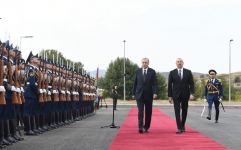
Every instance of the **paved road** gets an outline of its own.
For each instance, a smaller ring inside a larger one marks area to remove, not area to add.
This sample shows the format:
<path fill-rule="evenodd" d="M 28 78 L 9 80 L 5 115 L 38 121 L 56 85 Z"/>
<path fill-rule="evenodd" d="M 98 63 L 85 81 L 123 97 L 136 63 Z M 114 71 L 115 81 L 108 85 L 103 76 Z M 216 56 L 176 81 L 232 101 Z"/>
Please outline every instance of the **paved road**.
<path fill-rule="evenodd" d="M 220 109 L 220 117 L 218 125 L 214 123 L 214 120 L 208 121 L 210 120 L 205 119 L 206 116 L 202 118 L 200 116 L 202 109 L 202 107 L 190 107 L 189 109 L 187 123 L 189 126 L 196 130 L 220 143 L 221 143 L 230 149 L 235 150 L 241 150 L 241 107 L 227 107 L 225 108 L 226 112 L 221 111 Z M 161 111 L 163 111 L 174 118 L 174 111 L 172 107 L 159 107 Z M 213 119 L 215 114 L 213 109 Z"/>
<path fill-rule="evenodd" d="M 95 115 L 88 118 L 64 127 L 47 132 L 39 136 L 25 137 L 25 140 L 13 145 L 6 148 L 8 150 L 107 150 L 109 145 L 112 141 L 114 137 L 117 132 L 117 129 L 105 128 L 103 129 L 99 127 L 111 124 L 112 120 L 112 107 L 110 106 L 107 108 L 101 108 Z M 190 107 L 187 122 L 193 129 L 197 130 L 233 150 L 241 150 L 241 107 L 232 107 L 226 108 L 226 113 L 221 112 L 220 123 L 216 124 L 215 125 L 214 121 L 209 121 L 204 118 L 201 118 L 200 115 L 202 108 L 200 107 Z M 124 119 L 132 106 L 119 106 L 115 114 L 115 125 L 121 125 L 121 123 Z M 159 109 L 174 118 L 173 107 L 171 106 L 157 106 Z"/>

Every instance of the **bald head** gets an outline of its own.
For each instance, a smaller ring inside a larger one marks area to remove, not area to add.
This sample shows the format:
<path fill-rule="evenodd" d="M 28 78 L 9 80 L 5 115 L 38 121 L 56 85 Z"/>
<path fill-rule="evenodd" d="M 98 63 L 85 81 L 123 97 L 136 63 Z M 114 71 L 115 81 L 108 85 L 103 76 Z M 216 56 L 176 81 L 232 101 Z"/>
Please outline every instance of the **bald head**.
<path fill-rule="evenodd" d="M 148 68 L 149 64 L 149 59 L 148 58 L 144 58 L 141 60 L 142 66 L 142 68 Z"/>
<path fill-rule="evenodd" d="M 183 58 L 177 58 L 176 60 L 176 64 L 177 68 L 181 69 L 182 68 L 183 68 L 184 63 L 182 59 Z"/>

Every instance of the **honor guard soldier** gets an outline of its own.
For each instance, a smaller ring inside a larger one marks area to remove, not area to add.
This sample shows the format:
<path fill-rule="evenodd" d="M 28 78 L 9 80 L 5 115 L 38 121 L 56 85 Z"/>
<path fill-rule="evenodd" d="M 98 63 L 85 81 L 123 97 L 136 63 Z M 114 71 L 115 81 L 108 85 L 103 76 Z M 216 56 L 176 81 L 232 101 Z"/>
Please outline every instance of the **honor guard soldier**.
<path fill-rule="evenodd" d="M 17 142 L 19 139 L 17 135 L 16 134 L 16 112 L 15 107 L 19 102 L 19 100 L 17 96 L 17 93 L 20 92 L 19 88 L 16 88 L 14 81 L 14 74 L 13 76 L 15 69 L 15 62 L 14 64 L 15 53 L 13 50 L 13 49 L 12 45 L 9 45 L 9 41 L 7 41 L 5 47 L 7 51 L 7 55 L 3 56 L 4 63 L 6 66 L 7 71 L 4 73 L 8 73 L 6 74 L 5 75 L 4 86 L 6 90 L 5 97 L 6 101 L 6 105 L 4 114 L 5 118 L 4 125 L 4 136 L 6 140 L 7 141 L 11 144 Z M 9 143 L 5 144 L 8 145 L 8 144 Z"/>
<path fill-rule="evenodd" d="M 46 130 L 49 130 L 50 128 L 51 122 L 52 124 L 51 119 L 51 113 L 54 112 L 52 108 L 52 99 L 51 94 L 52 96 L 51 90 L 52 92 L 52 85 L 51 87 L 52 83 L 51 84 L 53 76 L 52 74 L 52 70 L 53 66 L 51 61 L 49 60 L 47 61 L 46 62 L 46 66 L 47 82 L 47 86 L 46 84 L 47 92 L 47 101 L 45 105 L 45 119 L 43 128 Z"/>
<path fill-rule="evenodd" d="M 213 102 L 215 107 L 216 112 L 215 117 L 215 123 L 218 123 L 219 115 L 219 107 L 221 100 L 222 102 L 223 94 L 223 89 L 222 85 L 221 80 L 216 78 L 217 71 L 216 73 L 216 71 L 212 69 L 213 70 L 209 70 L 209 79 L 206 83 L 205 90 L 205 94 L 204 96 L 208 103 L 208 114 L 207 119 L 210 120 L 211 120 L 211 114 Z"/>
<path fill-rule="evenodd" d="M 38 88 L 38 80 L 39 76 L 38 75 L 39 69 L 38 67 L 40 63 L 40 61 L 37 55 L 35 56 L 34 56 L 31 51 L 30 53 L 27 60 L 26 59 L 26 63 L 29 63 L 26 69 L 26 79 L 27 81 L 24 94 L 25 99 L 24 110 L 24 122 L 26 135 L 37 135 L 39 132 L 36 130 L 35 117 L 37 109 L 38 99 L 40 92 Z"/>
<path fill-rule="evenodd" d="M 0 148 L 4 148 L 7 143 L 11 144 L 5 140 L 4 137 L 4 122 L 5 118 L 4 114 L 4 110 L 6 106 L 6 102 L 5 95 L 6 90 L 4 86 L 3 79 L 4 81 L 4 75 L 6 74 L 5 71 L 3 57 L 4 50 L 6 51 L 4 43 L 3 44 L 0 40 Z"/>

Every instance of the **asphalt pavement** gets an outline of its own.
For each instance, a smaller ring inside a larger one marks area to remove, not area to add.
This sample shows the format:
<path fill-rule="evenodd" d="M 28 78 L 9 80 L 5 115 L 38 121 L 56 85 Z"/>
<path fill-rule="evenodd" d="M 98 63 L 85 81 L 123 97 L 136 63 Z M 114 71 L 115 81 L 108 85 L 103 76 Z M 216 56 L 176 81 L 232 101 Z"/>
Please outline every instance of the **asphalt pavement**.
<path fill-rule="evenodd" d="M 111 144 L 118 130 L 119 129 L 113 128 L 100 128 L 103 126 L 107 126 L 112 124 L 112 106 L 108 105 L 108 108 L 103 107 L 98 110 L 94 115 L 89 117 L 85 119 L 74 123 L 70 125 L 49 131 L 37 136 L 24 136 L 25 140 L 5 148 L 7 150 L 107 150 L 109 145 Z M 202 106 L 190 106 L 189 109 L 187 123 L 190 127 L 196 130 L 218 142 L 224 145 L 232 150 L 241 150 L 241 106 L 230 106 L 225 108 L 227 112 L 220 111 L 220 116 L 219 123 L 215 125 L 214 120 L 208 121 L 205 117 L 201 118 L 200 115 L 202 110 Z M 121 125 L 129 111 L 131 107 L 136 107 L 134 106 L 122 105 L 124 106 L 118 106 L 117 111 L 115 111 L 115 119 L 114 121 L 115 125 Z M 174 119 L 174 113 L 173 106 L 162 106 L 158 105 L 160 106 L 155 106 L 168 115 Z M 161 119 L 160 122 L 161 125 Z"/>

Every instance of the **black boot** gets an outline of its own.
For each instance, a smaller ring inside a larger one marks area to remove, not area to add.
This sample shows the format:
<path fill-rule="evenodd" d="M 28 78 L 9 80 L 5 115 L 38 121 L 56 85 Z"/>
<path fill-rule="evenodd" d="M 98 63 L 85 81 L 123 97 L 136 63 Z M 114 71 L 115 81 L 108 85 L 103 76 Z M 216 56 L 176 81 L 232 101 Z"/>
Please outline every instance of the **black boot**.
<path fill-rule="evenodd" d="M 31 130 L 36 134 L 41 134 L 42 132 L 41 133 L 38 129 L 37 131 L 36 117 L 35 116 L 31 116 L 30 119 Z"/>
<path fill-rule="evenodd" d="M 4 134 L 4 127 L 3 122 L 4 121 L 0 120 L 0 149 L 5 148 L 6 147 L 4 143 L 3 144 Z"/>
<path fill-rule="evenodd" d="M 59 116 L 59 112 L 56 112 L 55 115 L 55 119 L 56 127 L 57 129 L 60 125 Z"/>
<path fill-rule="evenodd" d="M 11 143 L 16 143 L 17 141 L 13 138 L 11 137 L 9 124 L 9 120 L 5 120 L 7 121 L 4 121 L 4 131 L 5 131 L 4 135 L 5 139 Z"/>
<path fill-rule="evenodd" d="M 54 129 L 56 128 L 56 123 L 55 116 L 55 112 L 51 112 L 50 121 L 50 127 Z"/>
<path fill-rule="evenodd" d="M 25 116 L 24 119 L 24 127 L 25 135 L 31 135 L 29 136 L 34 135 L 38 135 L 32 131 L 31 128 L 31 124 L 30 117 L 29 116 Z"/>
<path fill-rule="evenodd" d="M 23 139 L 24 138 L 20 138 L 17 134 L 17 124 L 16 119 L 12 119 L 10 120 L 9 121 L 10 129 L 11 137 L 15 139 L 17 141 L 22 141 Z"/>
<path fill-rule="evenodd" d="M 211 109 L 208 109 L 208 114 L 207 119 L 210 120 L 211 120 Z"/>
<path fill-rule="evenodd" d="M 49 130 L 48 127 L 48 121 L 47 117 L 48 119 L 47 114 L 43 114 L 42 117 L 42 128 L 44 131 L 48 131 Z"/>

